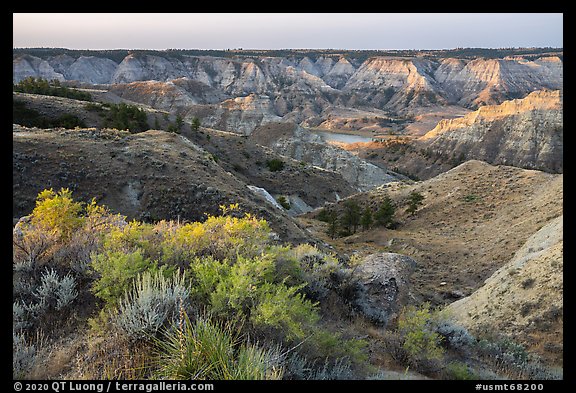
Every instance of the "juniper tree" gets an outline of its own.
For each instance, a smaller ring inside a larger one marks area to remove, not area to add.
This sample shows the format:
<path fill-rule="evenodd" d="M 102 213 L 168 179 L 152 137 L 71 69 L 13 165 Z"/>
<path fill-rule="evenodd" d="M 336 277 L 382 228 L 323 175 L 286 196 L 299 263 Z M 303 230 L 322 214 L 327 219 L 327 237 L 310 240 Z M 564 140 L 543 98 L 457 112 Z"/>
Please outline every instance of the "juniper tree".
<path fill-rule="evenodd" d="M 390 197 L 386 196 L 380 206 L 378 210 L 374 215 L 375 224 L 379 226 L 390 227 L 393 222 L 393 217 L 395 212 L 395 208 Z"/>
<path fill-rule="evenodd" d="M 346 233 L 351 234 L 355 233 L 360 222 L 361 215 L 360 211 L 360 207 L 356 201 L 350 200 L 344 203 L 344 213 L 341 219 L 342 226 L 346 231 Z"/>
<path fill-rule="evenodd" d="M 372 226 L 374 219 L 373 221 L 373 216 L 371 210 L 369 206 L 367 206 L 364 210 L 360 220 L 360 224 L 361 224 L 364 230 L 368 230 Z"/>
<path fill-rule="evenodd" d="M 327 234 L 333 239 L 335 239 L 338 233 L 339 225 L 338 215 L 337 215 L 336 211 L 333 210 L 326 213 L 325 220 L 328 224 Z"/>
<path fill-rule="evenodd" d="M 420 205 L 424 204 L 423 203 L 424 196 L 420 193 L 416 191 L 412 191 L 409 195 L 408 203 L 408 207 L 406 211 L 409 215 L 413 215 Z"/>
<path fill-rule="evenodd" d="M 198 131 L 200 127 L 201 123 L 200 124 L 200 119 L 198 117 L 194 117 L 192 120 L 191 125 L 191 129 L 194 131 Z"/>

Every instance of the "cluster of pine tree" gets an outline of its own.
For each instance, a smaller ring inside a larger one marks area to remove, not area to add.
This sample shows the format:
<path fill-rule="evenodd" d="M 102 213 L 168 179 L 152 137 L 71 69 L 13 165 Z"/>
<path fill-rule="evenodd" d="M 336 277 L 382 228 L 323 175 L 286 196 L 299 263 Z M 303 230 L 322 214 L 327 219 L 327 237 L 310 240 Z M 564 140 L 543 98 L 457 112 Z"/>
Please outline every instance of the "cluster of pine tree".
<path fill-rule="evenodd" d="M 320 220 L 328 223 L 327 233 L 332 238 L 348 236 L 357 232 L 360 227 L 363 230 L 368 230 L 374 227 L 382 227 L 390 229 L 394 229 L 398 224 L 394 218 L 396 211 L 396 207 L 390 197 L 386 196 L 375 211 L 368 205 L 363 208 L 356 201 L 351 199 L 343 203 L 343 210 L 340 215 L 336 210 L 326 208 L 321 210 L 317 217 Z M 414 190 L 408 197 L 406 213 L 413 215 L 422 203 L 424 196 Z"/>

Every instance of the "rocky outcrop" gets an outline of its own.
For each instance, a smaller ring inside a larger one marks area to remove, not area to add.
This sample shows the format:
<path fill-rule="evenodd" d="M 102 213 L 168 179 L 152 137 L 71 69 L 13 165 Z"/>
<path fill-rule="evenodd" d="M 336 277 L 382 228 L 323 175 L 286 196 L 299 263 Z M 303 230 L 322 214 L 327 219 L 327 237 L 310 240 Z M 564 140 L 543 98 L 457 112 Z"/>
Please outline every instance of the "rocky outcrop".
<path fill-rule="evenodd" d="M 443 87 L 444 96 L 451 102 L 465 107 L 474 108 L 479 106 L 499 103 L 511 96 L 524 96 L 530 92 L 544 88 L 551 89 L 562 89 L 563 81 L 562 61 L 556 57 L 546 57 L 531 61 L 521 58 L 460 60 L 461 59 L 443 59 L 433 74 L 434 79 Z"/>
<path fill-rule="evenodd" d="M 223 57 L 172 55 L 162 52 L 148 53 L 132 52 L 119 63 L 107 58 L 83 55 L 76 58 L 66 55 L 51 56 L 44 59 L 25 54 L 13 58 L 13 81 L 17 82 L 28 76 L 111 85 L 119 93 L 122 85 L 148 81 L 179 84 L 175 81 L 190 81 L 195 84 L 178 90 L 163 89 L 168 94 L 185 95 L 187 99 L 149 98 L 145 95 L 131 97 L 137 102 L 153 102 L 164 111 L 191 110 L 191 105 L 199 105 L 194 114 L 207 111 L 202 105 L 213 105 L 209 124 L 227 124 L 228 109 L 219 107 L 227 100 L 251 96 L 268 97 L 271 115 L 280 117 L 284 121 L 304 122 L 324 116 L 325 111 L 341 106 L 392 111 L 405 114 L 421 107 L 452 104 L 474 109 L 481 105 L 499 103 L 510 98 L 522 97 L 535 90 L 546 89 L 562 89 L 563 77 L 563 63 L 558 57 L 545 57 L 529 60 L 520 57 L 501 59 L 466 59 L 378 56 L 362 60 L 340 55 L 298 58 L 261 56 L 255 57 Z M 234 131 L 235 123 L 231 122 L 227 130 Z M 267 121 L 267 116 L 262 116 L 260 125 Z"/>
<path fill-rule="evenodd" d="M 81 56 L 71 64 L 65 72 L 64 75 L 67 80 L 78 80 L 93 84 L 105 84 L 110 82 L 116 70 L 117 64 L 112 60 L 105 58 L 100 58 L 93 56 Z"/>
<path fill-rule="evenodd" d="M 51 66 L 48 61 L 29 55 L 25 55 L 17 57 L 13 61 L 13 82 L 16 83 L 28 77 L 42 78 L 49 80 L 57 80 L 62 81 L 66 79 L 63 74 L 55 71 L 54 67 Z"/>
<path fill-rule="evenodd" d="M 469 296 L 451 304 L 448 308 L 451 317 L 475 334 L 485 335 L 497 331 L 558 360 L 562 360 L 563 314 L 563 215 L 551 220 L 528 239 L 509 262 L 498 270 L 485 281 L 485 285 Z"/>
<path fill-rule="evenodd" d="M 419 59 L 374 57 L 364 62 L 350 78 L 344 87 L 343 91 L 353 92 L 377 107 L 386 107 L 391 109 L 400 110 L 412 105 L 424 105 L 433 101 L 442 100 L 437 84 L 430 73 L 433 68 L 433 63 Z"/>
<path fill-rule="evenodd" d="M 368 190 L 379 185 L 398 180 L 397 174 L 363 160 L 349 152 L 325 143 L 319 135 L 310 132 L 299 126 L 288 124 L 271 123 L 256 128 L 249 138 L 255 142 L 271 148 L 278 153 L 300 161 L 306 162 L 318 167 L 339 173 L 343 178 L 360 191 Z"/>
<path fill-rule="evenodd" d="M 476 159 L 495 164 L 511 165 L 529 169 L 537 169 L 555 173 L 563 173 L 563 104 L 561 91 L 538 91 L 530 94 L 523 99 L 510 100 L 498 105 L 487 105 L 460 118 L 440 121 L 437 126 L 419 139 L 429 154 L 459 157 L 463 159 Z"/>
<path fill-rule="evenodd" d="M 367 256 L 353 272 L 351 280 L 354 284 L 352 305 L 363 315 L 375 323 L 386 326 L 409 300 L 409 278 L 417 265 L 415 260 L 407 256 L 394 253 L 380 253 Z"/>

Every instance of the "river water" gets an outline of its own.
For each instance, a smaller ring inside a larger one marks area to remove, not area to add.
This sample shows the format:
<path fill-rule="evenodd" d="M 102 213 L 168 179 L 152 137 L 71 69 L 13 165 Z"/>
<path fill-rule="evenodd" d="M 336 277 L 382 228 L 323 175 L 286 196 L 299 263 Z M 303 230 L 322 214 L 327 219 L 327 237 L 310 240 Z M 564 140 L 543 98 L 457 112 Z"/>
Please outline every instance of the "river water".
<path fill-rule="evenodd" d="M 327 143 L 332 141 L 344 143 L 369 142 L 372 142 L 372 138 L 356 135 L 345 134 L 332 132 L 318 131 L 312 131 L 322 137 Z"/>

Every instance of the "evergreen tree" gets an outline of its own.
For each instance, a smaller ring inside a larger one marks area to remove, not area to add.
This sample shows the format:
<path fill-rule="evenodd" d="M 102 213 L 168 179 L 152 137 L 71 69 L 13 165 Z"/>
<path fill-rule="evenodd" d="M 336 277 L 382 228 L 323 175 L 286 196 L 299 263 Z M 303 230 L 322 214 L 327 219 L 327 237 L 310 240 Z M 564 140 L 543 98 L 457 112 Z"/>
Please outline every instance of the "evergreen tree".
<path fill-rule="evenodd" d="M 181 130 L 184 123 L 182 116 L 179 114 L 178 114 L 175 121 L 176 123 L 176 127 L 179 132 Z"/>
<path fill-rule="evenodd" d="M 419 206 L 423 204 L 423 202 L 424 196 L 418 192 L 414 191 L 412 191 L 409 195 L 408 203 L 408 207 L 406 211 L 410 215 L 414 215 Z"/>
<path fill-rule="evenodd" d="M 198 131 L 200 126 L 201 125 L 200 120 L 198 117 L 194 117 L 191 124 L 191 129 L 194 131 Z"/>
<path fill-rule="evenodd" d="M 360 224 L 361 224 L 364 230 L 368 230 L 372 226 L 374 219 L 373 221 L 373 216 L 370 208 L 367 206 L 364 210 L 360 220 Z"/>
<path fill-rule="evenodd" d="M 344 213 L 341 219 L 342 226 L 346 234 L 352 234 L 356 232 L 357 228 L 360 223 L 361 214 L 360 207 L 357 202 L 351 200 L 344 202 Z"/>
<path fill-rule="evenodd" d="M 338 223 L 338 216 L 336 212 L 337 211 L 330 211 L 326 213 L 325 220 L 328 224 L 328 228 L 327 231 L 328 235 L 333 239 L 335 239 L 338 233 L 339 228 Z"/>
<path fill-rule="evenodd" d="M 375 224 L 379 226 L 390 227 L 393 222 L 393 216 L 395 212 L 395 208 L 390 197 L 386 196 L 383 201 L 378 210 L 374 215 Z"/>

